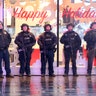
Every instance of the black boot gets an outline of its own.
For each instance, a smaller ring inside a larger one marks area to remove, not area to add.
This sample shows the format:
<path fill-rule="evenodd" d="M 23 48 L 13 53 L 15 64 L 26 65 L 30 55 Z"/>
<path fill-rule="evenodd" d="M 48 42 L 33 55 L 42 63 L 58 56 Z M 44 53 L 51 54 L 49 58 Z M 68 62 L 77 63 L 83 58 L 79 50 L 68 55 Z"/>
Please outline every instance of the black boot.
<path fill-rule="evenodd" d="M 10 74 L 6 74 L 6 77 L 9 78 L 14 78 L 14 76 Z"/>

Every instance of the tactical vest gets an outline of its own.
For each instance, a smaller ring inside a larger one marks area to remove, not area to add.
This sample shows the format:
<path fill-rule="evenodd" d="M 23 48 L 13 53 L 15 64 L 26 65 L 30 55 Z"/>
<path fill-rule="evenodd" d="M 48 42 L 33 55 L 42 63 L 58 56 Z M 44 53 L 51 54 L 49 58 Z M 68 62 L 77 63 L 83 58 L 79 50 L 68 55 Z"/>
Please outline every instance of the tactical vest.
<path fill-rule="evenodd" d="M 44 38 L 44 40 L 45 46 L 49 46 L 47 47 L 52 46 L 52 34 L 48 33 L 45 33 Z"/>
<path fill-rule="evenodd" d="M 25 46 L 28 44 L 32 43 L 31 42 L 30 37 L 32 36 L 28 33 L 24 33 L 23 36 L 23 42 Z"/>
<path fill-rule="evenodd" d="M 4 32 L 0 32 L 0 49 L 5 48 L 7 48 L 9 45 L 11 41 L 11 36 L 10 38 L 8 34 L 5 30 Z"/>

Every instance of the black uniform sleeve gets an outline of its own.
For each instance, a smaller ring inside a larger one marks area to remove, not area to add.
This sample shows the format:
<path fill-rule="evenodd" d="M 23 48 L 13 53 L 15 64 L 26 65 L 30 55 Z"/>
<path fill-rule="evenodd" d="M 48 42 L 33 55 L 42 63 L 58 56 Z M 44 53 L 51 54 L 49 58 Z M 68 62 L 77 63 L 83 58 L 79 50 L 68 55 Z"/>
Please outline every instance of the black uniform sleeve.
<path fill-rule="evenodd" d="M 9 44 L 10 44 L 12 39 L 11 38 L 10 34 L 7 32 L 8 36 Z"/>
<path fill-rule="evenodd" d="M 20 32 L 16 37 L 14 43 L 17 44 L 18 47 L 22 47 L 22 43 L 21 40 L 22 38 L 20 36 Z"/>
<path fill-rule="evenodd" d="M 55 47 L 57 44 L 57 37 L 53 32 L 53 46 L 51 47 Z"/>
<path fill-rule="evenodd" d="M 60 39 L 60 43 L 65 44 L 65 42 L 69 42 L 69 39 L 66 33 L 65 34 L 64 33 Z"/>
<path fill-rule="evenodd" d="M 34 35 L 31 33 L 30 32 L 31 37 L 30 38 L 30 42 L 27 46 L 26 44 L 26 47 L 31 47 L 35 45 L 36 44 L 36 40 Z"/>
<path fill-rule="evenodd" d="M 32 33 L 32 39 L 31 40 L 33 41 L 32 45 L 33 47 L 36 43 L 36 40 L 34 35 Z"/>
<path fill-rule="evenodd" d="M 37 42 L 42 49 L 43 46 L 43 35 L 42 33 L 39 37 Z"/>
<path fill-rule="evenodd" d="M 84 40 L 87 42 L 91 40 L 93 38 L 89 35 L 91 35 L 90 32 L 87 32 L 84 37 Z"/>
<path fill-rule="evenodd" d="M 80 48 L 81 44 L 81 39 L 79 35 L 77 33 L 76 40 L 76 46 L 77 50 Z"/>
<path fill-rule="evenodd" d="M 5 42 L 5 47 L 8 48 L 11 42 L 11 37 L 9 33 L 5 30 L 3 31 L 6 32 L 6 36 L 4 36 L 5 40 L 6 44 Z"/>

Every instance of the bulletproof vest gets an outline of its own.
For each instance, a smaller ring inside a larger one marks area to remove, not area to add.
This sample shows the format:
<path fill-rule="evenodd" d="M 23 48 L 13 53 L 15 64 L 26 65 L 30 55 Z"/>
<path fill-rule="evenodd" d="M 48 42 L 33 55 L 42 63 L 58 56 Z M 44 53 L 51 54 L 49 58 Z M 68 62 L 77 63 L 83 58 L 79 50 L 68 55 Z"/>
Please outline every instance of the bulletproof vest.
<path fill-rule="evenodd" d="M 23 42 L 25 46 L 28 44 L 30 44 L 31 41 L 30 40 L 31 35 L 28 33 L 24 33 L 23 36 Z"/>
<path fill-rule="evenodd" d="M 95 40 L 96 42 L 96 30 L 92 30 L 92 36 L 91 36 L 94 42 Z"/>
<path fill-rule="evenodd" d="M 86 38 L 87 45 L 87 49 L 91 50 L 96 47 L 96 30 L 90 30 L 92 31 L 87 31 L 89 32 L 87 36 L 86 34 L 86 36 L 87 40 Z"/>
<path fill-rule="evenodd" d="M 76 41 L 79 40 L 75 37 L 77 37 L 77 34 L 73 31 L 69 32 L 68 31 L 65 35 L 66 38 L 65 47 L 66 45 L 72 48 L 74 48 L 79 47 L 77 46 L 79 42 Z"/>
<path fill-rule="evenodd" d="M 52 34 L 48 32 L 47 31 L 44 35 L 44 40 L 45 46 L 51 46 L 52 44 Z"/>
<path fill-rule="evenodd" d="M 0 32 L 0 48 L 4 48 L 9 46 L 10 40 L 8 36 L 8 34 L 5 30 L 4 32 Z"/>

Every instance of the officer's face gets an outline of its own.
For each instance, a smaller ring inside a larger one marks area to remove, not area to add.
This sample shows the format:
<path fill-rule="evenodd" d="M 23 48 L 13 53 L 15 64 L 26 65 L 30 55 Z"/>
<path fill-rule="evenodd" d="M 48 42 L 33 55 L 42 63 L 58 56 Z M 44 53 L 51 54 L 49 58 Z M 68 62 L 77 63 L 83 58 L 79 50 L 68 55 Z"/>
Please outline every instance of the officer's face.
<path fill-rule="evenodd" d="M 96 29 L 96 24 L 93 24 L 92 29 Z"/>
<path fill-rule="evenodd" d="M 28 31 L 28 30 L 27 26 L 23 26 L 23 31 Z"/>
<path fill-rule="evenodd" d="M 3 29 L 3 27 L 1 23 L 0 24 L 0 29 Z"/>
<path fill-rule="evenodd" d="M 46 31 L 50 31 L 51 30 L 50 26 L 46 26 Z"/>
<path fill-rule="evenodd" d="M 68 31 L 72 31 L 73 30 L 73 26 L 68 26 Z"/>

